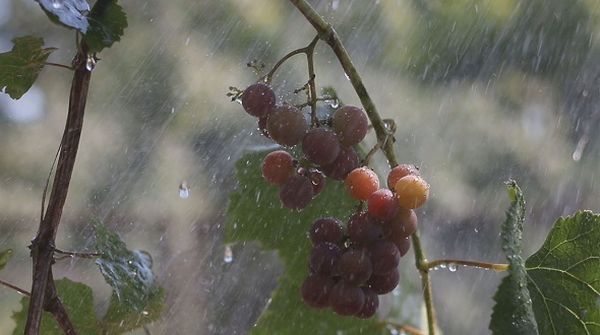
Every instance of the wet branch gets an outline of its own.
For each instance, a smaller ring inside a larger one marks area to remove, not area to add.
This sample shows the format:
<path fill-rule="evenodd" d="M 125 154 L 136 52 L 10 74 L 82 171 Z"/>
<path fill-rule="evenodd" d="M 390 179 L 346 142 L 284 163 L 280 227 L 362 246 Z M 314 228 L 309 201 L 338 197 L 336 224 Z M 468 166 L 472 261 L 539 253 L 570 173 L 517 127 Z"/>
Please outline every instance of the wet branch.
<path fill-rule="evenodd" d="M 14 290 L 21 294 L 26 296 L 30 296 L 30 293 L 27 291 L 17 286 L 7 282 L 3 280 L 0 280 L 0 285 L 2 285 Z"/>
<path fill-rule="evenodd" d="M 52 265 L 54 261 L 55 240 L 63 209 L 66 199 L 77 152 L 82 129 L 85 106 L 91 77 L 91 72 L 86 67 L 88 56 L 86 43 L 81 43 L 73 62 L 74 74 L 71 86 L 68 114 L 64 131 L 60 146 L 60 151 L 47 209 L 40 223 L 37 234 L 30 247 L 33 261 L 33 280 L 27 320 L 25 330 L 25 335 L 39 335 L 42 315 L 44 310 L 51 312 L 66 334 L 74 335 L 76 332 L 57 294 L 52 272 Z"/>

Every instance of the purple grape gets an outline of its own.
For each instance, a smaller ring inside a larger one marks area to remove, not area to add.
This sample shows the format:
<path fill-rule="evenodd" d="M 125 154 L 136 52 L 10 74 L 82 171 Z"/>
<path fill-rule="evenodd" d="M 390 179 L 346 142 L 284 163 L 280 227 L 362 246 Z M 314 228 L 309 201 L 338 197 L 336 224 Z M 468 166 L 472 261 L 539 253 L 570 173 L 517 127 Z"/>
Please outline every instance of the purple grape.
<path fill-rule="evenodd" d="M 333 287 L 335 283 L 333 279 L 327 276 L 316 274 L 312 274 L 306 278 L 301 287 L 301 295 L 304 302 L 308 305 L 314 308 L 323 308 L 329 306 L 329 297 Z"/>
<path fill-rule="evenodd" d="M 304 154 L 309 161 L 317 165 L 326 165 L 332 163 L 337 157 L 340 151 L 340 146 L 338 138 L 333 131 L 321 127 L 309 130 L 304 137 L 302 141 L 302 149 Z"/>
<path fill-rule="evenodd" d="M 387 274 L 397 269 L 400 259 L 400 253 L 398 249 L 394 243 L 387 241 L 382 241 L 372 245 L 369 250 L 371 255 L 371 259 L 373 267 L 373 274 L 378 275 L 382 275 Z"/>
<path fill-rule="evenodd" d="M 338 220 L 334 218 L 320 218 L 314 221 L 309 232 L 310 239 L 314 245 L 324 242 L 328 242 L 336 244 L 342 239 L 343 235 L 343 230 L 342 223 Z"/>
<path fill-rule="evenodd" d="M 300 210 L 308 206 L 313 197 L 313 186 L 309 178 L 299 175 L 295 175 L 290 177 L 280 189 L 279 196 L 282 203 L 286 208 Z"/>
<path fill-rule="evenodd" d="M 344 252 L 337 263 L 337 268 L 342 280 L 353 285 L 360 286 L 367 282 L 371 276 L 372 272 L 372 265 L 371 260 L 367 252 L 361 249 L 350 249 Z"/>
<path fill-rule="evenodd" d="M 324 275 L 329 275 L 333 274 L 337 264 L 340 258 L 342 253 L 340 248 L 336 245 L 332 243 L 327 242 L 323 242 L 314 246 L 311 252 L 309 263 L 309 267 L 312 272 Z"/>
<path fill-rule="evenodd" d="M 302 139 L 307 131 L 308 125 L 301 111 L 295 107 L 290 105 L 276 106 L 270 113 L 267 122 L 267 129 L 269 134 L 274 141 L 283 146 L 293 146 L 299 143 Z"/>
<path fill-rule="evenodd" d="M 268 85 L 261 83 L 257 83 L 247 87 L 242 96 L 242 105 L 245 111 L 249 114 L 256 117 L 265 117 L 275 105 L 276 99 L 274 92 Z"/>
<path fill-rule="evenodd" d="M 271 184 L 279 186 L 285 184 L 288 179 L 294 174 L 294 158 L 287 152 L 282 150 L 278 150 L 269 153 L 265 157 L 262 164 L 262 174 L 265 180 Z"/>
<path fill-rule="evenodd" d="M 364 112 L 359 108 L 352 106 L 343 106 L 333 114 L 333 126 L 340 139 L 340 142 L 345 146 L 351 146 L 360 143 L 364 138 L 368 129 L 368 120 Z"/>
<path fill-rule="evenodd" d="M 329 299 L 329 303 L 332 308 L 337 314 L 346 316 L 355 315 L 361 311 L 365 301 L 365 295 L 362 289 L 356 286 L 346 283 L 342 280 L 335 284 L 330 293 Z"/>
<path fill-rule="evenodd" d="M 348 221 L 347 230 L 348 235 L 351 241 L 358 246 L 368 246 L 379 239 L 383 234 L 382 228 L 379 225 L 375 224 L 375 219 L 365 212 L 360 212 L 352 215 Z"/>
<path fill-rule="evenodd" d="M 342 147 L 339 154 L 333 162 L 329 164 L 321 166 L 321 170 L 326 176 L 335 180 L 344 180 L 349 173 L 353 170 L 359 166 L 359 158 L 354 149 L 350 147 Z"/>
<path fill-rule="evenodd" d="M 402 257 L 409 251 L 411 244 L 410 236 L 396 241 L 394 241 L 394 243 L 397 247 L 399 251 L 401 257 Z"/>
<path fill-rule="evenodd" d="M 355 315 L 359 318 L 367 319 L 373 316 L 376 312 L 378 308 L 379 304 L 379 300 L 378 296 L 372 289 L 368 288 L 362 288 L 363 292 L 365 296 L 365 301 L 363 306 L 360 312 Z"/>
<path fill-rule="evenodd" d="M 398 285 L 399 281 L 399 273 L 397 269 L 385 275 L 372 275 L 367 284 L 372 290 L 378 294 L 384 294 L 390 292 Z"/>

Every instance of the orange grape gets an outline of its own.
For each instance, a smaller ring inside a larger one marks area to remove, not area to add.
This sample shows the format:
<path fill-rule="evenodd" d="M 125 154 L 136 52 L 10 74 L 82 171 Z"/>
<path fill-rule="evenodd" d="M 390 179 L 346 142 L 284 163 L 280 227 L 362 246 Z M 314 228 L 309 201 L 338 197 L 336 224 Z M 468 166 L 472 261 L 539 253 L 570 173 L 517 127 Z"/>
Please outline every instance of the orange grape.
<path fill-rule="evenodd" d="M 410 164 L 400 164 L 395 167 L 389 172 L 387 180 L 388 188 L 393 190 L 398 180 L 403 177 L 409 175 L 414 175 L 419 176 L 420 174 L 418 169 L 414 165 Z"/>
<path fill-rule="evenodd" d="M 396 183 L 394 187 L 398 201 L 401 207 L 408 209 L 412 209 L 420 207 L 427 201 L 429 194 L 429 184 L 424 179 L 419 176 L 413 175 L 407 175 L 407 176 L 400 178 Z"/>
<path fill-rule="evenodd" d="M 367 167 L 360 167 L 351 171 L 348 175 L 345 180 L 346 188 L 350 196 L 358 200 L 367 200 L 371 194 L 379 189 L 379 181 L 377 176 L 374 171 L 373 171 Z"/>

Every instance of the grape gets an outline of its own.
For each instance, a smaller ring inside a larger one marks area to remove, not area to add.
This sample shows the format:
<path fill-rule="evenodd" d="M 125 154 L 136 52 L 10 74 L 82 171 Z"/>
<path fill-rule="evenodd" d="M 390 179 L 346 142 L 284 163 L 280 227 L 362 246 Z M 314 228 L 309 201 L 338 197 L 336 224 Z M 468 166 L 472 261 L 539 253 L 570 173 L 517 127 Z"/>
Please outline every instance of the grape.
<path fill-rule="evenodd" d="M 367 133 L 368 127 L 368 121 L 364 112 L 359 108 L 351 106 L 343 106 L 333 114 L 333 126 L 340 139 L 340 142 L 345 146 L 351 146 L 360 143 Z"/>
<path fill-rule="evenodd" d="M 368 212 L 373 216 L 379 219 L 387 221 L 393 219 L 397 214 L 399 209 L 399 205 L 393 193 L 388 189 L 379 189 L 371 194 L 368 199 Z"/>
<path fill-rule="evenodd" d="M 342 279 L 332 287 L 329 298 L 329 303 L 332 308 L 337 314 L 349 316 L 350 315 L 355 315 L 361 311 L 365 301 L 365 295 L 362 289 L 356 286 L 346 283 Z"/>
<path fill-rule="evenodd" d="M 276 99 L 274 92 L 268 85 L 261 83 L 257 83 L 247 87 L 242 96 L 242 104 L 245 111 L 249 114 L 256 117 L 263 117 L 267 115 L 275 105 Z"/>
<path fill-rule="evenodd" d="M 348 175 L 345 180 L 346 188 L 351 197 L 358 200 L 367 200 L 370 195 L 374 192 L 379 189 L 379 181 L 377 175 L 372 170 L 367 167 L 361 167 L 351 171 Z"/>
<path fill-rule="evenodd" d="M 349 220 L 347 227 L 348 235 L 351 241 L 358 246 L 367 246 L 379 239 L 383 234 L 381 227 L 379 225 L 375 224 L 375 220 L 369 216 L 366 212 L 360 212 L 352 215 Z"/>
<path fill-rule="evenodd" d="M 399 240 L 408 237 L 414 233 L 417 229 L 417 222 L 418 222 L 416 214 L 413 209 L 407 209 L 401 208 L 396 216 L 389 224 L 391 230 L 390 235 L 391 240 Z"/>
<path fill-rule="evenodd" d="M 276 106 L 270 114 L 267 121 L 267 130 L 272 139 L 279 144 L 285 146 L 293 146 L 299 143 L 302 139 L 307 131 L 308 125 L 302 113 L 295 107 L 290 105 Z"/>
<path fill-rule="evenodd" d="M 369 279 L 368 284 L 371 289 L 378 294 L 384 294 L 390 292 L 398 285 L 399 281 L 399 274 L 398 270 L 396 270 L 384 275 L 374 275 Z"/>
<path fill-rule="evenodd" d="M 268 132 L 267 128 L 267 124 L 268 116 L 262 116 L 264 117 L 260 117 L 258 121 L 258 129 L 261 133 L 261 134 L 267 138 L 271 138 Z"/>
<path fill-rule="evenodd" d="M 330 218 L 320 218 L 314 221 L 309 232 L 309 236 L 311 241 L 314 245 L 318 244 L 322 242 L 338 243 L 342 239 L 343 235 L 343 230 L 342 223 L 338 220 L 334 218 L 328 217 Z"/>
<path fill-rule="evenodd" d="M 408 238 L 405 238 L 394 241 L 394 243 L 397 247 L 399 251 L 401 257 L 402 257 L 409 251 L 411 243 L 410 240 L 410 238 L 406 237 Z"/>
<path fill-rule="evenodd" d="M 336 245 L 332 243 L 327 242 L 323 242 L 314 246 L 312 250 L 309 262 L 309 267 L 312 272 L 321 274 L 325 275 L 329 275 L 333 274 L 337 263 L 340 258 L 341 254 L 341 249 Z"/>
<path fill-rule="evenodd" d="M 407 175 L 407 176 L 400 178 L 396 183 L 394 187 L 398 201 L 401 207 L 411 209 L 417 208 L 423 205 L 427 201 L 429 194 L 429 184 L 419 176 L 411 175 Z"/>
<path fill-rule="evenodd" d="M 329 306 L 329 296 L 332 289 L 335 283 L 333 279 L 327 276 L 320 275 L 316 274 L 313 274 L 306 278 L 301 287 L 301 294 L 302 298 L 306 304 L 314 308 L 321 308 Z"/>
<path fill-rule="evenodd" d="M 420 173 L 417 167 L 411 164 L 400 164 L 395 167 L 389 172 L 387 180 L 388 188 L 393 189 L 398 180 L 403 177 L 409 175 L 415 175 L 419 177 Z"/>
<path fill-rule="evenodd" d="M 369 255 L 363 249 L 350 249 L 342 254 L 337 264 L 338 271 L 342 279 L 349 284 L 359 286 L 364 284 L 371 277 L 372 271 L 372 264 Z"/>
<path fill-rule="evenodd" d="M 266 181 L 274 185 L 283 185 L 294 173 L 294 159 L 288 152 L 281 150 L 274 151 L 266 155 L 262 164 L 262 174 Z"/>
<path fill-rule="evenodd" d="M 326 183 L 326 178 L 324 174 L 318 170 L 311 170 L 309 173 L 309 177 L 312 183 L 313 187 L 313 197 L 315 197 L 320 193 L 322 192 L 325 187 Z"/>
<path fill-rule="evenodd" d="M 309 204 L 313 197 L 313 186 L 309 178 L 299 175 L 291 176 L 280 189 L 279 196 L 282 203 L 286 208 L 299 210 L 305 208 Z"/>
<path fill-rule="evenodd" d="M 321 166 L 321 169 L 325 175 L 335 180 L 344 180 L 349 173 L 353 170 L 359 166 L 359 160 L 358 156 L 353 148 L 349 147 L 342 147 L 339 154 L 333 162 L 327 165 Z"/>
<path fill-rule="evenodd" d="M 302 141 L 302 149 L 304 154 L 309 161 L 317 165 L 326 165 L 332 163 L 337 157 L 340 151 L 340 145 L 337 137 L 333 131 L 323 128 L 314 128 L 307 132 Z"/>
<path fill-rule="evenodd" d="M 366 287 L 362 289 L 365 296 L 365 301 L 362 308 L 360 312 L 355 315 L 356 316 L 363 319 L 367 319 L 373 316 L 376 312 L 378 308 L 379 304 L 379 299 L 377 294 L 371 289 Z"/>
<path fill-rule="evenodd" d="M 378 275 L 383 275 L 389 273 L 394 270 L 396 270 L 400 260 L 400 253 L 398 249 L 394 243 L 387 241 L 382 241 L 382 242 L 373 244 L 369 249 L 371 256 L 371 260 L 373 268 L 373 274 Z"/>

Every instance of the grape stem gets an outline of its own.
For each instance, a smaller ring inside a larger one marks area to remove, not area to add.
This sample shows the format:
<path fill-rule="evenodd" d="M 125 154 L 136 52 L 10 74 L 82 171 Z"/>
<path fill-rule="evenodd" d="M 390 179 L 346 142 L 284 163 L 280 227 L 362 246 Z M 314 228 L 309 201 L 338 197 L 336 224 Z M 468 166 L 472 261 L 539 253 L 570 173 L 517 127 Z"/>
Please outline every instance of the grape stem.
<path fill-rule="evenodd" d="M 66 65 L 62 64 L 49 62 L 45 62 L 44 65 L 47 66 L 52 66 L 66 69 L 70 70 L 74 70 L 75 69 L 71 66 Z"/>
<path fill-rule="evenodd" d="M 383 143 L 381 148 L 387 158 L 389 166 L 392 168 L 398 165 L 393 146 L 393 141 L 386 141 L 386 138 L 389 134 L 385 124 L 378 112 L 359 74 L 341 40 L 332 25 L 325 21 L 306 0 L 289 0 L 303 15 L 315 29 L 318 33 L 319 38 L 326 42 L 330 47 L 336 56 L 349 79 L 363 106 L 376 134 L 378 142 Z M 421 244 L 419 233 L 416 232 L 411 236 L 415 257 L 416 266 L 420 273 L 424 299 L 427 313 L 428 331 L 428 335 L 435 335 L 436 329 L 435 312 L 433 306 L 433 300 L 431 286 L 431 282 L 428 268 L 423 266 L 427 262 Z"/>
<path fill-rule="evenodd" d="M 499 272 L 507 271 L 509 266 L 508 264 L 501 264 L 491 263 L 476 261 L 463 260 L 457 259 L 438 259 L 440 260 L 427 261 L 420 263 L 424 270 L 431 270 L 444 265 L 448 266 L 453 265 L 458 265 L 472 267 L 477 268 L 490 269 Z"/>
<path fill-rule="evenodd" d="M 66 251 L 65 251 L 55 248 L 53 252 L 64 255 L 68 257 L 72 257 L 83 258 L 91 259 L 100 257 L 103 254 L 91 252 L 93 253 L 76 252 Z"/>
<path fill-rule="evenodd" d="M 292 51 L 282 57 L 262 79 L 265 83 L 269 84 L 271 81 L 275 73 L 283 63 L 292 57 L 298 54 L 305 54 L 307 59 L 308 73 L 309 78 L 307 83 L 301 90 L 297 90 L 296 93 L 308 87 L 307 96 L 307 101 L 304 106 L 310 105 L 311 109 L 311 123 L 312 127 L 317 127 L 319 123 L 316 112 L 316 106 L 318 99 L 316 91 L 314 63 L 314 51 L 317 43 L 320 39 L 320 35 L 316 35 L 313 39 L 306 47 L 300 48 Z"/>
<path fill-rule="evenodd" d="M 30 292 L 29 292 L 24 289 L 18 287 L 14 285 L 9 283 L 2 280 L 0 280 L 0 285 L 2 285 L 12 289 L 25 296 L 30 296 Z"/>
<path fill-rule="evenodd" d="M 381 325 L 385 327 L 390 327 L 397 330 L 405 333 L 409 335 L 424 335 L 424 334 L 421 330 L 411 326 L 399 324 L 391 321 L 383 321 L 382 320 Z"/>

